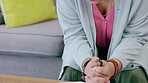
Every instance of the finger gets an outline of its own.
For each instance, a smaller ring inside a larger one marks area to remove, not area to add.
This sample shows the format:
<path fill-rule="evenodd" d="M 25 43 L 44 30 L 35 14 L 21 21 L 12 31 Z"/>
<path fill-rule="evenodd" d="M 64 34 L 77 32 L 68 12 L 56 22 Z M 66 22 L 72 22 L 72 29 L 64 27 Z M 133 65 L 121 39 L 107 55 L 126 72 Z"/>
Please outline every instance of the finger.
<path fill-rule="evenodd" d="M 99 67 L 94 67 L 93 70 L 92 77 L 107 77 L 109 75 L 107 74 L 106 74 L 103 73 L 103 75 L 101 71 L 103 71 L 103 70 L 102 66 L 101 68 Z M 99 69 L 100 69 L 102 70 L 98 70 Z"/>
<path fill-rule="evenodd" d="M 102 61 L 102 66 L 106 65 L 108 63 L 104 60 L 100 60 Z M 101 64 L 100 63 L 100 65 L 101 65 Z"/>
<path fill-rule="evenodd" d="M 108 82 L 104 82 L 106 83 L 110 83 L 110 79 Z"/>
<path fill-rule="evenodd" d="M 99 64 L 100 67 L 101 65 L 101 67 L 107 64 L 108 63 L 104 60 L 98 60 Z"/>
<path fill-rule="evenodd" d="M 91 77 L 85 76 L 85 82 L 88 83 L 93 83 L 93 81 L 89 78 Z"/>
<path fill-rule="evenodd" d="M 92 83 L 108 83 L 109 82 L 109 78 L 107 77 L 94 77 L 96 78 L 92 78 L 90 79 L 94 82 Z"/>
<path fill-rule="evenodd" d="M 110 79 L 109 81 L 106 83 L 110 83 Z"/>
<path fill-rule="evenodd" d="M 91 67 L 100 66 L 104 66 L 107 62 L 103 60 L 101 60 L 97 57 L 93 57 L 91 61 L 92 65 L 91 63 Z"/>
<path fill-rule="evenodd" d="M 90 65 L 91 68 L 93 68 L 97 66 L 100 66 L 100 63 L 98 62 L 94 62 L 90 61 L 91 64 Z"/>
<path fill-rule="evenodd" d="M 92 62 L 98 62 L 99 58 L 99 57 L 94 56 L 92 59 Z"/>
<path fill-rule="evenodd" d="M 106 77 L 108 76 L 97 72 L 93 72 L 92 76 L 90 77 Z"/>
<path fill-rule="evenodd" d="M 96 72 L 98 73 L 96 74 L 97 73 L 93 71 L 95 70 L 91 68 L 91 70 L 87 72 L 86 71 L 86 75 L 92 78 L 93 77 L 99 76 L 101 75 L 96 75 L 100 73 Z"/>
<path fill-rule="evenodd" d="M 99 73 L 105 76 L 108 76 L 109 74 L 109 72 L 105 69 L 102 67 L 96 67 L 95 71 L 94 71 L 96 74 Z"/>
<path fill-rule="evenodd" d="M 98 65 L 96 68 L 96 66 L 92 68 L 92 71 L 89 76 L 91 77 L 95 77 L 99 76 L 102 77 L 110 75 L 109 74 L 107 70 L 105 69 L 104 68 L 104 67 L 101 67 L 101 69 Z M 102 60 L 103 64 L 103 66 L 104 66 L 108 63 L 106 61 Z M 100 63 L 99 62 L 99 64 L 100 64 Z M 99 71 L 98 72 L 98 70 L 99 70 Z"/>
<path fill-rule="evenodd" d="M 100 66 L 100 65 L 99 61 L 98 63 L 99 59 L 98 57 L 93 57 L 91 61 L 90 60 L 91 65 L 90 65 L 92 68 L 96 66 Z"/>

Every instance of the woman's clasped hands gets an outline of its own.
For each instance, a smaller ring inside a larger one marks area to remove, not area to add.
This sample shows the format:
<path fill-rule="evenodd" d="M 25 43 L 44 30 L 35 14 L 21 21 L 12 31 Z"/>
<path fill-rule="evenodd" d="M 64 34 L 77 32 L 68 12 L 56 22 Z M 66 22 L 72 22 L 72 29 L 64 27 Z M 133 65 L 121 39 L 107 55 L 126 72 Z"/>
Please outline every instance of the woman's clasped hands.
<path fill-rule="evenodd" d="M 107 62 L 103 60 L 100 61 L 104 62 L 102 64 L 99 62 L 99 58 L 97 57 L 93 57 L 89 63 L 87 65 L 84 70 L 85 75 L 86 73 L 85 79 L 86 83 L 110 83 L 110 80 L 109 80 L 113 75 L 115 71 L 114 64 L 110 62 Z"/>

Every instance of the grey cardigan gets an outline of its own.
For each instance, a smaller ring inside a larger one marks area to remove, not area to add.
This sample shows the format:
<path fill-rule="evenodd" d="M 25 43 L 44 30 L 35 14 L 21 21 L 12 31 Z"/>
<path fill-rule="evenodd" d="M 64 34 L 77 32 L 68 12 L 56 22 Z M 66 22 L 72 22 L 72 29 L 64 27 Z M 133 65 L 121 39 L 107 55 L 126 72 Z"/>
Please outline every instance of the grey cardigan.
<path fill-rule="evenodd" d="M 136 67 L 141 66 L 144 68 L 148 76 L 148 23 L 148 0 L 116 0 L 115 3 L 115 17 L 114 24 L 113 33 L 110 45 L 108 52 L 108 59 L 116 58 L 122 62 L 123 66 L 122 70 L 138 68 Z M 96 39 L 96 32 L 95 27 L 92 10 L 92 4 L 88 1 L 90 0 L 57 0 L 57 11 L 59 19 L 63 32 L 64 36 L 64 40 L 65 46 L 63 56 L 63 63 L 62 67 L 61 74 L 63 73 L 63 69 L 65 66 L 69 66 L 82 71 L 81 67 L 83 62 L 86 58 L 92 58 L 93 56 L 97 56 Z"/>

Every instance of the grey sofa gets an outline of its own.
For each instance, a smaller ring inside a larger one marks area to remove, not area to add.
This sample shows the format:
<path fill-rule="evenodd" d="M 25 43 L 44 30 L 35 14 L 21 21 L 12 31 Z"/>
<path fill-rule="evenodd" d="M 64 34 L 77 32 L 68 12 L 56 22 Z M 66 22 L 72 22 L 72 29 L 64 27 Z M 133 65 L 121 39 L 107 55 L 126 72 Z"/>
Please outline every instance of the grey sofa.
<path fill-rule="evenodd" d="M 21 27 L 17 28 L 13 28 L 11 29 L 5 28 L 5 25 L 0 25 L 0 74 L 15 75 L 19 76 L 34 77 L 52 79 L 58 79 L 59 74 L 60 72 L 62 61 L 61 57 L 62 55 L 64 45 L 63 42 L 63 36 L 61 30 L 60 25 L 57 19 L 56 20 L 52 20 L 35 24 Z"/>

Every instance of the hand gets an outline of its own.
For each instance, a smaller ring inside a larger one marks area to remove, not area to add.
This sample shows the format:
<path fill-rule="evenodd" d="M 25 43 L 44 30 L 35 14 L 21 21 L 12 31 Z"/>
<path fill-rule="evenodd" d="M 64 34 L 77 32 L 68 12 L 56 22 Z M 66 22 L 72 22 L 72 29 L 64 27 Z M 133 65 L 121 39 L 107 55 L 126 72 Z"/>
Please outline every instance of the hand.
<path fill-rule="evenodd" d="M 115 70 L 114 71 L 114 67 L 113 63 L 109 62 L 103 61 L 103 66 L 95 66 L 92 72 L 94 73 L 90 73 L 90 76 L 87 75 L 85 78 L 86 83 L 110 83 L 110 80 L 109 80 L 112 76 L 113 75 Z"/>
<path fill-rule="evenodd" d="M 86 83 L 110 83 L 110 80 L 107 78 L 99 77 L 91 78 L 87 76 L 85 78 Z"/>
<path fill-rule="evenodd" d="M 91 60 L 86 66 L 84 70 L 84 72 L 87 76 L 91 77 L 95 77 L 96 76 L 94 72 L 93 73 L 93 68 L 97 66 L 101 66 L 100 65 L 99 61 L 98 63 L 99 59 L 98 57 L 93 57 Z"/>
<path fill-rule="evenodd" d="M 99 72 L 93 70 L 94 67 L 100 67 L 100 65 L 99 58 L 97 57 L 93 57 L 90 62 L 89 62 L 85 68 L 85 70 L 84 71 L 87 76 L 85 78 L 86 83 L 99 83 L 97 82 L 102 83 L 109 83 L 109 79 L 107 74 L 103 74 Z M 106 61 L 101 60 L 103 61 L 102 67 L 103 66 L 104 66 L 106 62 Z"/>
<path fill-rule="evenodd" d="M 85 72 L 87 76 L 85 78 L 86 83 L 99 83 L 97 82 L 102 83 L 110 83 L 109 79 L 112 77 L 115 71 L 114 66 L 112 62 L 108 62 L 101 60 L 103 61 L 103 65 L 101 66 L 100 67 L 100 62 L 98 60 L 100 59 L 97 57 L 93 57 L 92 59 L 87 65 L 84 72 Z"/>
<path fill-rule="evenodd" d="M 101 67 L 99 66 L 95 67 L 95 68 L 94 72 L 96 73 L 100 73 L 97 75 L 101 75 L 99 76 L 100 78 L 103 74 L 103 76 L 108 76 L 106 77 L 110 78 L 114 75 L 115 69 L 114 64 L 112 62 L 108 62 L 104 61 L 103 63 L 105 64 Z"/>
<path fill-rule="evenodd" d="M 101 66 L 100 67 L 100 62 L 98 60 L 100 59 L 97 57 L 93 57 L 92 59 L 87 65 L 84 71 L 86 74 L 86 75 L 85 79 L 86 83 L 99 83 L 97 82 L 102 83 L 110 83 L 109 79 L 113 76 L 115 72 L 115 68 L 113 63 L 112 62 L 108 62 L 101 60 L 103 61 L 103 65 Z M 114 59 L 117 63 L 120 71 L 121 67 L 122 69 L 122 64 L 119 60 L 115 59 Z"/>

